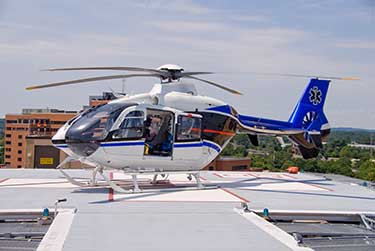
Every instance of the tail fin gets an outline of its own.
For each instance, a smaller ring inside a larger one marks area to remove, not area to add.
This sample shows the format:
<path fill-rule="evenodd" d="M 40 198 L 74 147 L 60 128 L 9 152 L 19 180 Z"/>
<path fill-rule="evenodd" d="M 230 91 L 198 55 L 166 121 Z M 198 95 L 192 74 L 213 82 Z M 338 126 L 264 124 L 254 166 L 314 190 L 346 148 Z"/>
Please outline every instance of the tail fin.
<path fill-rule="evenodd" d="M 307 131 L 302 135 L 289 136 L 291 140 L 296 143 L 302 155 L 307 158 L 316 157 L 319 151 L 318 150 L 322 148 L 322 142 L 327 137 L 330 132 L 330 127 L 327 119 L 324 113 L 323 109 L 329 86 L 330 80 L 311 79 L 305 91 L 296 106 L 288 121 L 292 124 L 294 128 L 302 128 Z"/>

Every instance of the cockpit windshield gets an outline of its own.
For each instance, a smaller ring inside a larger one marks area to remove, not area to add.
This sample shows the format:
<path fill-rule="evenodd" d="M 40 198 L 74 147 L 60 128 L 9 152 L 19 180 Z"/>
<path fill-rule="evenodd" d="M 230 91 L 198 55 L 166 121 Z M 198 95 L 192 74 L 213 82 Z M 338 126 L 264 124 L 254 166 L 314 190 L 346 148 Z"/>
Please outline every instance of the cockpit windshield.
<path fill-rule="evenodd" d="M 83 113 L 80 118 L 75 121 L 67 132 L 66 136 L 67 140 L 83 142 L 96 141 L 104 140 L 107 136 L 111 128 L 116 120 L 123 110 L 130 106 L 135 105 L 133 104 L 110 103 L 90 109 L 90 110 Z"/>

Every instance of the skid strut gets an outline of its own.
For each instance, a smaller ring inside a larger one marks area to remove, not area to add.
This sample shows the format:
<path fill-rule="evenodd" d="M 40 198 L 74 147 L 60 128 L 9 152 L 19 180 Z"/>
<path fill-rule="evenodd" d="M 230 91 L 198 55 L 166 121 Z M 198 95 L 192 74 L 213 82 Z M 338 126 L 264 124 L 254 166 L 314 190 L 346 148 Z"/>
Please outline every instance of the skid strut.
<path fill-rule="evenodd" d="M 63 172 L 63 167 L 68 163 L 74 160 L 73 158 L 69 157 L 68 157 L 62 161 L 56 168 L 57 169 L 61 172 L 61 174 L 72 184 L 81 187 L 88 187 L 92 185 L 85 183 L 76 180 L 69 175 L 64 171 Z"/>
<path fill-rule="evenodd" d="M 122 193 L 131 193 L 131 191 L 130 190 L 126 190 L 122 188 L 114 182 L 111 180 L 105 175 L 104 175 L 102 171 L 100 172 L 99 173 L 112 189 L 117 192 Z"/>
<path fill-rule="evenodd" d="M 66 172 L 64 171 L 63 167 L 68 163 L 74 160 L 73 158 L 69 157 L 68 157 L 63 161 L 56 167 L 67 180 L 74 185 L 81 187 L 89 187 L 96 186 L 97 184 L 97 178 L 96 178 L 98 171 L 99 173 L 103 171 L 103 167 L 98 165 L 95 168 L 92 172 L 92 176 L 90 180 L 90 182 L 86 183 L 78 181 L 72 177 Z"/>
<path fill-rule="evenodd" d="M 205 187 L 202 183 L 200 179 L 200 174 L 199 172 L 197 173 L 192 174 L 196 181 L 197 185 L 197 189 L 204 189 Z"/>
<path fill-rule="evenodd" d="M 68 157 L 62 161 L 57 167 L 57 168 L 61 173 L 68 181 L 74 185 L 81 187 L 90 187 L 98 185 L 97 178 L 97 174 L 99 173 L 105 181 L 107 185 L 108 185 L 115 191 L 121 193 L 139 193 L 143 191 L 139 186 L 137 175 L 137 173 L 129 173 L 123 172 L 127 175 L 131 175 L 133 185 L 133 189 L 125 189 L 121 187 L 113 181 L 106 176 L 103 171 L 104 167 L 98 164 L 92 172 L 92 176 L 89 182 L 84 182 L 78 181 L 72 177 L 66 172 L 65 172 L 63 167 L 68 163 L 76 159 Z M 188 173 L 188 179 L 191 180 L 193 176 L 196 182 L 197 189 L 203 189 L 207 188 L 202 184 L 200 177 L 200 171 L 195 173 Z M 164 178 L 168 177 L 168 173 L 161 172 L 159 173 L 152 173 L 154 174 L 153 178 L 151 182 L 153 184 L 157 184 L 157 178 L 159 174 Z"/>
<path fill-rule="evenodd" d="M 157 178 L 158 174 L 154 174 L 153 178 L 151 182 L 152 185 L 155 185 L 157 182 Z"/>
<path fill-rule="evenodd" d="M 132 174 L 132 177 L 134 189 L 133 191 L 134 193 L 138 193 L 142 191 L 141 190 L 139 187 L 138 180 L 137 181 L 137 176 L 136 174 Z"/>

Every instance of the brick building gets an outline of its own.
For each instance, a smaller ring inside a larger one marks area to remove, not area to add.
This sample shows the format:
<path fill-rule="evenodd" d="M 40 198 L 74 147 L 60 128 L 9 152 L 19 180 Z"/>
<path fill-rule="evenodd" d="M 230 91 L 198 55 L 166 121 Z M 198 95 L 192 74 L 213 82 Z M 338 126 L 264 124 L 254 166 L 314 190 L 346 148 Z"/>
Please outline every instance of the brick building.
<path fill-rule="evenodd" d="M 113 93 L 109 92 L 103 92 L 102 95 L 94 96 L 89 96 L 89 107 L 93 107 L 98 105 L 105 104 L 112 100 L 116 99 L 116 97 Z"/>
<path fill-rule="evenodd" d="M 22 114 L 7 114 L 5 118 L 5 137 L 4 150 L 5 164 L 10 167 L 16 168 L 27 167 L 35 167 L 33 166 L 27 166 L 27 158 L 31 153 L 26 150 L 27 141 L 31 141 L 33 139 L 37 139 L 44 138 L 50 141 L 51 137 L 56 133 L 58 129 L 70 119 L 77 115 L 77 111 L 64 111 L 53 109 L 23 109 Z M 41 163 L 51 163 L 51 159 L 47 157 L 45 158 L 41 157 Z M 54 160 L 53 163 L 49 164 L 52 168 L 57 164 Z M 42 152 L 44 150 L 40 148 Z M 43 165 L 46 167 L 49 165 Z"/>
<path fill-rule="evenodd" d="M 220 157 L 220 156 L 217 158 L 207 166 L 203 169 L 205 170 L 218 171 L 250 171 L 251 162 L 250 158 L 246 158 L 228 157 Z"/>
<path fill-rule="evenodd" d="M 21 114 L 7 114 L 5 118 L 4 147 L 4 157 L 5 165 L 9 167 L 16 168 L 26 167 L 27 168 L 54 168 L 67 156 L 63 152 L 53 147 L 51 140 L 52 136 L 57 132 L 59 128 L 72 118 L 77 115 L 77 111 L 66 111 L 55 109 L 23 109 Z M 111 100 L 116 99 L 116 96 L 112 93 L 105 92 L 101 95 L 89 97 L 89 106 L 83 108 L 84 109 L 106 103 Z M 67 164 L 71 167 L 80 167 L 78 163 L 74 163 Z"/>

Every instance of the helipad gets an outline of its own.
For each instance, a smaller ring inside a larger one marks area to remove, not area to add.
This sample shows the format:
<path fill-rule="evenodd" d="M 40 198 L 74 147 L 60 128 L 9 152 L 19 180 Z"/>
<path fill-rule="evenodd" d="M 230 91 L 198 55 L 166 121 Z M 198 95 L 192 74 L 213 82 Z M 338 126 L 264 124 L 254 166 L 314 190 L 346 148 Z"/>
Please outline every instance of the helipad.
<path fill-rule="evenodd" d="M 61 209 L 73 208 L 77 210 L 67 231 L 67 235 L 62 239 L 62 250 L 272 250 L 312 250 L 298 245 L 290 235 L 280 230 L 284 235 L 277 231 L 266 231 L 270 227 L 259 224 L 238 212 L 237 208 L 246 204 L 250 210 L 261 211 L 266 207 L 272 213 L 278 211 L 319 212 L 372 213 L 375 209 L 375 190 L 353 182 L 332 180 L 310 174 L 302 174 L 239 172 L 202 172 L 202 180 L 210 189 L 194 190 L 194 182 L 187 180 L 185 175 L 170 175 L 156 185 L 150 185 L 151 176 L 144 175 L 140 177 L 143 194 L 120 194 L 103 185 L 91 188 L 81 188 L 70 184 L 55 170 L 0 169 L 0 207 L 1 211 L 30 210 L 41 210 L 46 207 L 53 208 L 53 203 L 59 198 L 67 198 L 67 203 L 61 203 Z M 124 186 L 130 185 L 130 178 L 118 172 L 112 172 L 111 177 Z M 90 178 L 90 173 L 83 170 L 71 170 L 70 173 L 75 177 Z"/>

